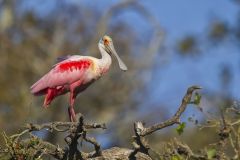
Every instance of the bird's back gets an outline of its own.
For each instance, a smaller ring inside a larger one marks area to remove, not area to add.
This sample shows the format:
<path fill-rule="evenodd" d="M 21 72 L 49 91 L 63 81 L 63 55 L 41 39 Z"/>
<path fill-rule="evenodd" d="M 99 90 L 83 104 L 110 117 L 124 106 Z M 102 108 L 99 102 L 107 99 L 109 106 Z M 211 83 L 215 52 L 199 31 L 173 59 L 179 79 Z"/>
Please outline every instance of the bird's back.
<path fill-rule="evenodd" d="M 69 85 L 74 82 L 82 78 L 86 75 L 89 70 L 93 70 L 94 68 L 94 60 L 88 57 L 89 56 L 84 56 L 72 55 L 74 56 L 69 56 L 65 59 L 61 61 L 54 65 L 52 69 L 40 79 L 35 83 L 31 86 L 31 93 L 35 95 L 41 95 L 46 94 L 47 87 L 48 88 L 54 88 L 60 86 Z"/>

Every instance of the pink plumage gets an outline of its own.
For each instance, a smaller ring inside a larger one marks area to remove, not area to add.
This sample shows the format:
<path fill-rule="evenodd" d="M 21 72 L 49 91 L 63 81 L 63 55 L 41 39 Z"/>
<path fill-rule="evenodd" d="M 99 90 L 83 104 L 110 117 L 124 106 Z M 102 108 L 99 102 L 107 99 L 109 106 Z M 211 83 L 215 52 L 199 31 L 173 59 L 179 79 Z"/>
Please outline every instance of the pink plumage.
<path fill-rule="evenodd" d="M 36 96 L 46 95 L 45 98 L 43 106 L 46 107 L 50 105 L 51 103 L 57 96 L 62 95 L 68 92 L 70 92 L 70 105 L 73 105 L 77 94 L 87 88 L 88 84 L 92 82 L 85 81 L 85 75 L 90 74 L 91 70 L 89 70 L 89 69 L 93 62 L 92 60 L 87 58 L 83 58 L 80 56 L 71 56 L 66 59 L 54 65 L 52 69 L 39 80 L 34 84 L 31 87 L 31 93 L 35 95 Z M 69 108 L 70 120 L 74 122 L 74 115 L 75 115 L 74 111 Z"/>
<path fill-rule="evenodd" d="M 115 55 L 119 63 L 120 68 L 126 72 L 127 68 L 117 54 L 113 46 L 111 38 L 105 35 L 100 41 L 98 45 L 102 56 L 102 58 L 98 59 L 93 57 L 87 56 L 81 56 L 77 55 L 69 56 L 62 58 L 55 64 L 51 70 L 35 83 L 31 87 L 31 93 L 36 96 L 46 95 L 43 106 L 46 107 L 51 104 L 51 103 L 56 97 L 64 94 L 70 92 L 70 102 L 68 110 L 70 121 L 76 121 L 75 116 L 75 112 L 73 108 L 76 97 L 79 93 L 83 91 L 91 84 L 102 76 L 109 68 L 112 62 L 110 54 Z"/>
<path fill-rule="evenodd" d="M 70 58 L 63 61 L 57 64 L 46 74 L 39 80 L 34 84 L 31 87 L 31 93 L 33 93 L 35 95 L 41 95 L 45 93 L 43 92 L 50 88 L 55 88 L 60 86 L 69 85 L 79 80 L 80 79 L 82 79 L 82 75 L 87 72 L 88 69 L 92 62 L 91 60 L 85 59 L 80 59 L 74 58 L 76 59 L 70 57 Z"/>

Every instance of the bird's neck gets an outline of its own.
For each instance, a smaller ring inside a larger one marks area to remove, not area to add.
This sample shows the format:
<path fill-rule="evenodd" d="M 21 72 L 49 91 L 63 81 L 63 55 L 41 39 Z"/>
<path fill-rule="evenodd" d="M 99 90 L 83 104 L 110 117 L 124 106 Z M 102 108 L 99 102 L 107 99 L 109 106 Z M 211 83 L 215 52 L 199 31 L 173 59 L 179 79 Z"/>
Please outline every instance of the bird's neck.
<path fill-rule="evenodd" d="M 99 46 L 99 49 L 101 54 L 101 58 L 99 60 L 99 65 L 100 71 L 102 74 L 108 71 L 108 70 L 111 65 L 112 61 L 111 57 L 103 48 Z"/>

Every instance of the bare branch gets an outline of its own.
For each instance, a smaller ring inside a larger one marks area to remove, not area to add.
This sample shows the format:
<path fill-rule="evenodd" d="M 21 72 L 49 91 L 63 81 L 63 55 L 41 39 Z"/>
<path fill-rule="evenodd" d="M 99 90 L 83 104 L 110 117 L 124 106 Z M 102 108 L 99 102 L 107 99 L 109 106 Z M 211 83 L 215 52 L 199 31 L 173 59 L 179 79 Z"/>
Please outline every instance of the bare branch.
<path fill-rule="evenodd" d="M 177 124 L 180 122 L 180 117 L 185 110 L 187 106 L 191 101 L 191 98 L 194 91 L 198 89 L 201 89 L 201 87 L 197 86 L 191 86 L 193 87 L 189 87 L 186 94 L 185 95 L 182 100 L 182 102 L 180 106 L 174 116 L 168 120 L 167 120 L 164 122 L 153 125 L 145 128 L 141 122 L 136 122 L 135 125 L 135 130 L 138 132 L 136 132 L 138 135 L 143 137 L 152 133 L 163 128 L 165 128 L 172 125 Z"/>
<path fill-rule="evenodd" d="M 78 124 L 78 122 L 49 122 L 51 123 L 38 124 L 34 124 L 30 123 L 25 126 L 25 128 L 31 132 L 32 131 L 39 131 L 43 129 L 47 129 L 51 131 L 56 130 L 54 131 L 61 132 L 65 132 L 67 131 L 71 128 L 77 128 Z M 84 128 L 87 129 L 96 129 L 100 128 L 102 129 L 106 129 L 106 125 L 104 124 L 92 123 L 94 124 L 84 124 Z M 65 129 L 62 129 L 63 128 Z"/>
<path fill-rule="evenodd" d="M 150 148 L 145 138 L 143 137 L 163 128 L 165 128 L 175 124 L 178 124 L 180 121 L 180 117 L 185 110 L 188 104 L 190 104 L 193 92 L 198 89 L 201 89 L 201 87 L 197 86 L 192 86 L 188 88 L 187 92 L 183 98 L 180 106 L 174 116 L 168 120 L 167 120 L 164 122 L 153 125 L 149 127 L 144 127 L 143 123 L 141 122 L 135 122 L 134 125 L 135 136 L 133 136 L 134 140 L 133 145 L 135 149 L 130 156 L 131 157 L 135 157 L 135 156 L 139 151 L 148 155 L 148 151 Z"/>

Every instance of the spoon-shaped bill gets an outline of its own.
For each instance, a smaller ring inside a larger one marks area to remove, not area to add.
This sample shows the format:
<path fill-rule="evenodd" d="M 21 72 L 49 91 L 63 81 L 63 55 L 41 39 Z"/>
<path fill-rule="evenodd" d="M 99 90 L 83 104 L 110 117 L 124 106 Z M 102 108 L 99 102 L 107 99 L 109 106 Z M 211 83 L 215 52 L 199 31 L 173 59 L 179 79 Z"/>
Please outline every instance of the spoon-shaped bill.
<path fill-rule="evenodd" d="M 127 67 L 118 55 L 114 47 L 113 46 L 112 44 L 110 47 L 110 49 L 112 53 L 116 58 L 118 62 L 120 69 L 124 71 L 127 71 L 129 69 Z"/>
<path fill-rule="evenodd" d="M 128 70 L 127 66 L 125 64 L 121 59 L 116 52 L 113 52 L 113 53 L 117 60 L 120 68 L 121 70 L 126 71 Z"/>
<path fill-rule="evenodd" d="M 121 70 L 126 71 L 128 70 L 126 65 L 124 64 L 126 63 L 123 63 L 122 59 L 119 57 L 115 49 L 113 48 L 115 47 L 111 47 L 112 53 L 116 58 L 118 62 L 119 66 Z"/>

